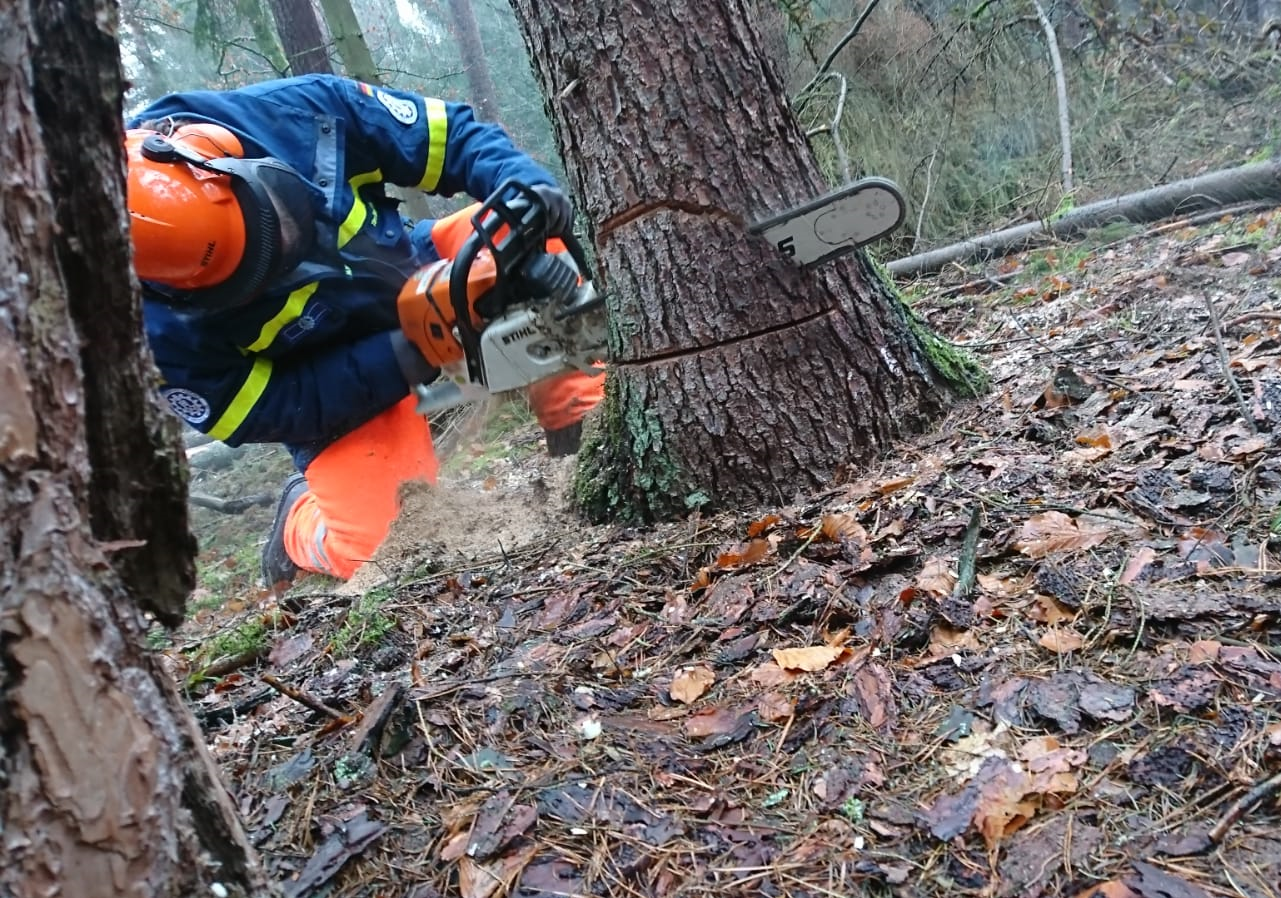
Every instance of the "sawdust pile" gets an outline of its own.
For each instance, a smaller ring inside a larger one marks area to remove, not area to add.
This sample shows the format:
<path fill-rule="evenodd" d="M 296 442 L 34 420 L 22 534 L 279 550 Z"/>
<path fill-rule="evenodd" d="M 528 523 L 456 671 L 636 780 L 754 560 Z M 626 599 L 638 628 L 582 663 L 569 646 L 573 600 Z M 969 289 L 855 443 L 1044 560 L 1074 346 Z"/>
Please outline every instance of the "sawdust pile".
<path fill-rule="evenodd" d="M 569 509 L 569 490 L 573 477 L 575 458 L 551 458 L 544 455 L 524 461 L 502 477 L 453 480 L 443 477 L 438 485 L 407 484 L 402 494 L 402 511 L 374 559 L 360 568 L 337 592 L 357 596 L 383 583 L 393 581 L 428 563 L 446 567 L 515 552 L 568 531 L 581 531 L 585 526 Z"/>

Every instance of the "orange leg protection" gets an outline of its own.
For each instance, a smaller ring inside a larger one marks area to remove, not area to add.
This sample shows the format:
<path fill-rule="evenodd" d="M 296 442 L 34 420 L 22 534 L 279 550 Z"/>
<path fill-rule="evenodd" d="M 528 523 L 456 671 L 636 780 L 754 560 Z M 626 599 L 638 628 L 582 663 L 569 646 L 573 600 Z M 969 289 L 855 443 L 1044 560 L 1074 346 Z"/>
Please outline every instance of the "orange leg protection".
<path fill-rule="evenodd" d="M 437 482 L 438 467 L 427 419 L 415 413 L 416 398 L 412 395 L 329 446 L 312 461 L 305 472 L 309 490 L 291 507 L 284 531 L 285 548 L 291 559 L 304 570 L 326 574 L 345 580 L 350 578 L 360 564 L 372 558 L 399 512 L 399 491 L 402 484 L 411 481 Z"/>
<path fill-rule="evenodd" d="M 602 400 L 605 380 L 604 375 L 590 375 L 574 371 L 530 385 L 528 389 L 528 395 L 531 406 L 541 426 L 548 431 L 560 430 L 580 422 L 586 414 Z"/>

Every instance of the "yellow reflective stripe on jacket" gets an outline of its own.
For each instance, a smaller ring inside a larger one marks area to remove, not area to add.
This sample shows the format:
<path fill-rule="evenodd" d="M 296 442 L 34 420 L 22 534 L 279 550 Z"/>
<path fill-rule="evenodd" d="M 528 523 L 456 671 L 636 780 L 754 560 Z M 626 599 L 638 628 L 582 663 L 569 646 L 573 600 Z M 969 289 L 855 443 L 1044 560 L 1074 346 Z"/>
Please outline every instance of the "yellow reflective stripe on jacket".
<path fill-rule="evenodd" d="M 427 98 L 425 103 L 429 142 L 425 170 L 418 188 L 425 191 L 432 191 L 438 186 L 444 167 L 446 146 L 448 138 L 448 118 L 445 103 L 441 99 Z"/>
<path fill-rule="evenodd" d="M 268 348 L 282 329 L 299 318 L 306 303 L 319 287 L 319 282 L 313 282 L 291 292 L 280 312 L 264 324 L 257 339 L 244 349 L 248 352 L 260 352 Z"/>
<path fill-rule="evenodd" d="M 345 219 L 340 226 L 337 242 L 338 247 L 342 248 L 358 233 L 365 223 L 368 216 L 368 207 L 359 193 L 361 187 L 381 181 L 383 176 L 379 168 L 374 171 L 358 174 L 349 179 L 349 183 L 353 198 L 353 204 Z"/>
<path fill-rule="evenodd" d="M 233 399 L 216 423 L 209 429 L 208 434 L 216 440 L 225 440 L 232 436 L 242 425 L 265 390 L 272 372 L 272 362 L 265 358 L 257 358 L 254 363 L 246 379 Z"/>

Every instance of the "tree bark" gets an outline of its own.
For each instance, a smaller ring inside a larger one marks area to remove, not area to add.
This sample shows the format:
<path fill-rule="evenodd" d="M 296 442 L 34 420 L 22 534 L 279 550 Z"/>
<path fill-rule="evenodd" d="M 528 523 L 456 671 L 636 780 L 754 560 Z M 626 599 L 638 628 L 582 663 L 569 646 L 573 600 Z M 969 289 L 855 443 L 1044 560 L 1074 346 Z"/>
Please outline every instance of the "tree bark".
<path fill-rule="evenodd" d="M 142 341 L 139 306 L 131 277 L 124 203 L 122 97 L 113 5 L 106 0 L 79 4 L 20 0 L 7 5 L 0 71 L 0 195 L 5 214 L 0 229 L 0 743 L 0 895 L 93 897 L 211 895 L 217 882 L 232 896 L 270 894 L 199 733 L 169 677 L 141 647 L 146 624 L 137 605 L 144 602 L 167 621 L 179 616 L 194 579 L 194 544 L 189 532 L 176 425 L 154 401 L 154 369 Z"/>
<path fill-rule="evenodd" d="M 587 438 L 579 481 L 579 501 L 592 516 L 648 520 L 677 513 L 694 504 L 713 507 L 778 501 L 826 482 L 840 466 L 868 462 L 902 436 L 923 429 L 948 404 L 954 390 L 902 304 L 862 253 L 814 270 L 801 270 L 747 228 L 749 223 L 825 193 L 826 185 L 787 103 L 782 78 L 766 53 L 748 0 L 576 3 L 571 0 L 512 0 L 550 110 L 556 136 L 580 208 L 592 226 L 611 324 L 611 371 L 597 435 Z"/>
<path fill-rule="evenodd" d="M 343 61 L 345 71 L 350 77 L 373 84 L 382 84 L 382 76 L 375 65 L 357 16 L 349 0 L 319 0 L 330 33 Z"/>
<path fill-rule="evenodd" d="M 1055 220 L 1029 222 L 890 262 L 886 267 L 895 277 L 910 277 L 935 271 L 948 264 L 970 260 L 995 258 L 1032 247 L 1051 239 L 1069 239 L 1091 229 L 1117 222 L 1148 223 L 1176 215 L 1186 215 L 1247 203 L 1281 204 L 1281 162 L 1269 161 L 1226 169 L 1077 207 Z"/>
<path fill-rule="evenodd" d="M 497 95 L 477 21 L 470 0 L 448 0 L 455 27 L 454 31 L 462 61 L 466 71 L 470 95 L 469 101 L 478 111 L 482 118 L 497 122 L 498 110 Z"/>
<path fill-rule="evenodd" d="M 270 10 L 289 64 L 289 70 L 291 75 L 316 74 L 335 74 L 327 52 L 327 43 L 311 0 L 269 0 Z"/>

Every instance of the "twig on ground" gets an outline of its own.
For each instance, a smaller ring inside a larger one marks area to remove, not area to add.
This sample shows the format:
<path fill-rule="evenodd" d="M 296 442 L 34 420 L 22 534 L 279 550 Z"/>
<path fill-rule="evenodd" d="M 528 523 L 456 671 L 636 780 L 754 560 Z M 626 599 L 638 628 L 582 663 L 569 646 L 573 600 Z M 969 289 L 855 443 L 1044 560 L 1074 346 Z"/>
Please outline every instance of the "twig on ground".
<path fill-rule="evenodd" d="M 771 581 L 785 571 L 804 551 L 810 547 L 817 537 L 823 531 L 821 523 L 814 526 L 810 534 L 801 546 L 787 559 L 772 572 L 763 579 L 767 582 Z"/>
<path fill-rule="evenodd" d="M 351 742 L 354 752 L 366 755 L 375 760 L 380 756 L 382 736 L 388 721 L 399 708 L 405 696 L 405 687 L 398 683 L 393 683 L 364 710 L 360 724 L 352 735 Z"/>
<path fill-rule="evenodd" d="M 1248 430 L 1252 433 L 1257 433 L 1257 429 L 1239 385 L 1235 377 L 1231 372 L 1230 363 L 1225 346 L 1218 312 L 1208 294 L 1203 294 L 1202 299 L 1210 318 L 1214 333 L 1217 353 L 1223 374 L 1235 398 L 1239 412 Z"/>
<path fill-rule="evenodd" d="M 270 505 L 276 498 L 268 494 L 258 494 L 232 499 L 225 499 L 205 494 L 192 492 L 188 497 L 190 503 L 194 506 L 209 509 L 219 513 L 231 515 L 240 514 L 252 507 Z"/>
<path fill-rule="evenodd" d="M 1252 808 L 1263 801 L 1281 792 L 1281 771 L 1256 784 L 1230 806 L 1223 816 L 1210 832 L 1208 837 L 1213 844 L 1218 845 L 1225 839 L 1228 831 L 1235 824 Z"/>
<path fill-rule="evenodd" d="M 1281 312 L 1259 311 L 1255 311 L 1242 314 L 1222 323 L 1222 327 L 1226 330 L 1239 325 L 1253 321 L 1259 320 L 1274 321 L 1281 321 Z"/>
<path fill-rule="evenodd" d="M 329 706 L 313 696 L 298 688 L 285 683 L 273 674 L 263 674 L 261 677 L 262 681 L 282 694 L 316 712 L 336 720 L 344 719 L 347 715 Z"/>
<path fill-rule="evenodd" d="M 219 678 L 254 663 L 267 654 L 267 647 L 260 647 L 222 658 L 195 672 L 205 678 Z"/>

